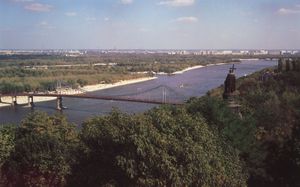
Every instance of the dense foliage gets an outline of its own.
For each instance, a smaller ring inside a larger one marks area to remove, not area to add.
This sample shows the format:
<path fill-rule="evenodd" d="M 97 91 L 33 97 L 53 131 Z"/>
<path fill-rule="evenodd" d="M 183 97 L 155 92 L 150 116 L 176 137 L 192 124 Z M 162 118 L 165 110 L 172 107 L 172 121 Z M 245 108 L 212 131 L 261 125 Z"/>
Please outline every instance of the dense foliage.
<path fill-rule="evenodd" d="M 201 117 L 194 118 L 183 109 L 169 108 L 160 108 L 141 115 L 128 115 L 115 112 L 108 116 L 95 118 L 85 123 L 82 130 L 81 139 L 86 147 L 86 153 L 81 160 L 75 171 L 76 175 L 74 184 L 93 186 L 97 184 L 107 185 L 108 184 L 120 186 L 233 186 L 245 186 L 246 176 L 242 171 L 242 165 L 239 161 L 238 155 L 234 149 L 225 143 L 223 139 L 210 129 Z"/>
<path fill-rule="evenodd" d="M 1 131 L 1 146 L 3 143 L 3 154 L 1 154 L 1 183 L 5 184 L 5 186 L 63 186 L 66 182 L 65 177 L 71 173 L 71 165 L 74 160 L 72 156 L 78 141 L 74 126 L 68 123 L 63 116 L 49 116 L 43 113 L 35 113 L 30 115 L 22 122 L 20 126 L 14 129 L 13 134 L 11 129 L 4 127 Z"/>
<path fill-rule="evenodd" d="M 48 116 L 43 113 L 34 113 L 28 116 L 19 127 L 15 128 L 13 139 L 8 141 L 6 137 L 2 142 L 9 145 L 5 148 L 6 152 L 2 157 L 4 162 L 1 167 L 3 183 L 9 186 L 23 185 L 28 186 L 105 186 L 109 185 L 118 186 L 246 186 L 247 174 L 243 169 L 243 165 L 240 161 L 236 150 L 214 129 L 209 127 L 202 116 L 195 117 L 188 113 L 185 108 L 164 107 L 152 110 L 144 114 L 134 115 L 129 115 L 114 111 L 109 116 L 97 117 L 85 122 L 80 132 L 75 132 L 73 127 L 60 116 Z M 1 134 L 9 134 L 4 129 Z"/>
<path fill-rule="evenodd" d="M 253 177 L 250 182 L 254 185 L 258 185 L 299 186 L 300 182 L 294 184 L 294 180 L 289 180 L 292 178 L 299 175 L 299 166 L 298 161 L 299 157 L 299 153 L 297 149 L 299 136 L 300 106 L 300 73 L 295 71 L 275 74 L 267 80 L 259 81 L 259 77 L 253 77 L 242 80 L 239 87 L 239 92 L 241 93 L 240 102 L 243 106 L 244 113 L 247 113 L 253 117 L 256 121 L 256 137 L 260 149 L 263 149 L 263 157 L 260 162 L 256 162 L 257 167 L 253 169 Z"/>
<path fill-rule="evenodd" d="M 130 72 L 122 71 L 118 71 L 111 67 L 95 67 L 72 67 L 66 68 L 60 67 L 56 67 L 48 69 L 35 69 L 20 67 L 10 67 L 0 68 L 0 93 L 8 93 L 36 91 L 54 91 L 56 87 L 58 82 L 62 82 L 65 86 L 76 88 L 81 87 L 87 85 L 105 83 L 113 83 L 118 81 L 123 80 L 138 78 L 152 75 L 148 74 L 131 74 Z"/>
<path fill-rule="evenodd" d="M 237 99 L 242 106 L 241 110 L 244 117 L 239 126 L 234 121 L 227 124 L 228 120 L 221 115 L 223 107 L 217 106 L 210 101 L 205 107 L 200 107 L 203 113 L 208 119 L 216 124 L 225 125 L 223 132 L 226 133 L 226 128 L 232 126 L 238 130 L 234 137 L 238 144 L 245 143 L 242 147 L 237 147 L 241 152 L 241 158 L 247 163 L 247 167 L 250 173 L 250 177 L 248 183 L 251 186 L 300 186 L 300 182 L 297 176 L 300 176 L 299 153 L 299 140 L 300 136 L 299 132 L 300 110 L 300 75 L 299 71 L 282 72 L 275 72 L 266 79 L 262 79 L 263 75 L 268 71 L 272 73 L 273 69 L 264 70 L 248 77 L 241 78 L 238 82 L 238 91 L 240 94 Z M 218 88 L 208 93 L 216 98 L 221 98 L 222 88 Z M 239 135 L 242 139 L 238 140 Z M 232 139 L 229 135 L 228 138 Z"/>

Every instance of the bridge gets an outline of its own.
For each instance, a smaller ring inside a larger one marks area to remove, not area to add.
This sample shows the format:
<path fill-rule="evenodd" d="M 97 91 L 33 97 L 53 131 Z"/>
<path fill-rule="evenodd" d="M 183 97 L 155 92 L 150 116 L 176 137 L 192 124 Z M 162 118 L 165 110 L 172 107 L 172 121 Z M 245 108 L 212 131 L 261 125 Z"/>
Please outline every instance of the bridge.
<path fill-rule="evenodd" d="M 28 97 L 28 106 L 34 108 L 34 97 L 52 97 L 56 98 L 56 110 L 62 110 L 67 108 L 63 106 L 63 98 L 87 99 L 116 101 L 131 102 L 151 104 L 162 104 L 179 105 L 183 104 L 186 97 L 178 92 L 172 88 L 162 85 L 160 85 L 153 88 L 136 92 L 117 95 L 93 95 L 84 93 L 78 94 L 71 94 L 49 93 L 14 93 L 0 94 L 0 102 L 2 102 L 1 98 L 6 97 L 11 97 L 12 99 L 11 106 L 18 106 L 17 97 Z M 156 91 L 162 92 L 159 99 L 145 99 L 145 96 L 137 97 L 139 95 L 143 95 Z M 179 99 L 168 99 L 166 95 L 171 95 L 173 94 L 172 98 L 181 98 Z"/>

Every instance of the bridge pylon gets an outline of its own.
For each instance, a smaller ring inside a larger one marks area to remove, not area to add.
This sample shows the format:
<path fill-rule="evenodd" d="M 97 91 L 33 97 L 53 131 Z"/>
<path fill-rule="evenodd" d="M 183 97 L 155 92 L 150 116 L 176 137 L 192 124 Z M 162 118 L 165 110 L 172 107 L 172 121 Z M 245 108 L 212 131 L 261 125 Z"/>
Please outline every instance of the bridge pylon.
<path fill-rule="evenodd" d="M 166 103 L 167 101 L 167 95 L 166 88 L 164 87 L 162 87 L 162 103 Z"/>
<path fill-rule="evenodd" d="M 57 98 L 57 102 L 56 109 L 60 111 L 64 110 L 63 109 L 62 96 L 58 96 Z"/>
<path fill-rule="evenodd" d="M 28 96 L 28 106 L 32 107 L 33 109 L 34 105 L 33 96 Z"/>
<path fill-rule="evenodd" d="M 12 96 L 12 106 L 17 106 L 18 105 L 17 102 L 17 96 Z"/>

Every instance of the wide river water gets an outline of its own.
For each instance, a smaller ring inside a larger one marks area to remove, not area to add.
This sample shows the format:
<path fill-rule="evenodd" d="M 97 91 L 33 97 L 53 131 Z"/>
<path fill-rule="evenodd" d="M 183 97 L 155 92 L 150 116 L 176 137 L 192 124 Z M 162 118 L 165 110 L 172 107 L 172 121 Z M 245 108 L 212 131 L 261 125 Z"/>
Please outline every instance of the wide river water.
<path fill-rule="evenodd" d="M 108 95 L 134 98 L 139 99 L 175 101 L 177 102 L 186 100 L 191 97 L 197 97 L 205 95 L 210 90 L 223 84 L 231 64 L 208 66 L 201 68 L 192 70 L 179 74 L 170 76 L 166 75 L 159 75 L 157 79 L 139 83 L 122 86 L 94 92 L 88 93 L 90 95 Z M 68 108 L 62 112 L 67 116 L 69 121 L 80 125 L 84 120 L 97 115 L 104 115 L 109 113 L 114 107 L 124 112 L 131 113 L 136 113 L 143 112 L 158 105 L 141 103 L 125 102 L 109 101 L 86 99 L 64 98 L 62 103 Z M 277 65 L 277 61 L 257 60 L 244 60 L 240 63 L 236 63 L 235 66 L 237 68 L 235 72 L 237 77 L 245 76 L 265 68 Z M 33 111 L 30 107 L 17 107 L 15 108 L 8 106 L 0 108 L 0 124 L 9 123 L 18 123 L 29 113 Z M 44 111 L 50 114 L 57 112 L 55 108 L 56 104 L 56 101 L 35 103 L 36 107 L 33 109 Z"/>

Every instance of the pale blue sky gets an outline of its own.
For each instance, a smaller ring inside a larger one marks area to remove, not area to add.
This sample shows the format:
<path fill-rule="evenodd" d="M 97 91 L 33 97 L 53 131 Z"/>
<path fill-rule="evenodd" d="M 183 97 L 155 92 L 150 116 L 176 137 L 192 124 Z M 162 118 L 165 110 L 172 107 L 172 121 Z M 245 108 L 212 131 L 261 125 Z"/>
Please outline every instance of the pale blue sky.
<path fill-rule="evenodd" d="M 0 48 L 5 49 L 75 48 L 102 49 L 112 48 L 125 49 L 227 49 L 259 49 L 263 48 L 270 49 L 300 49 L 300 0 L 0 0 Z"/>

